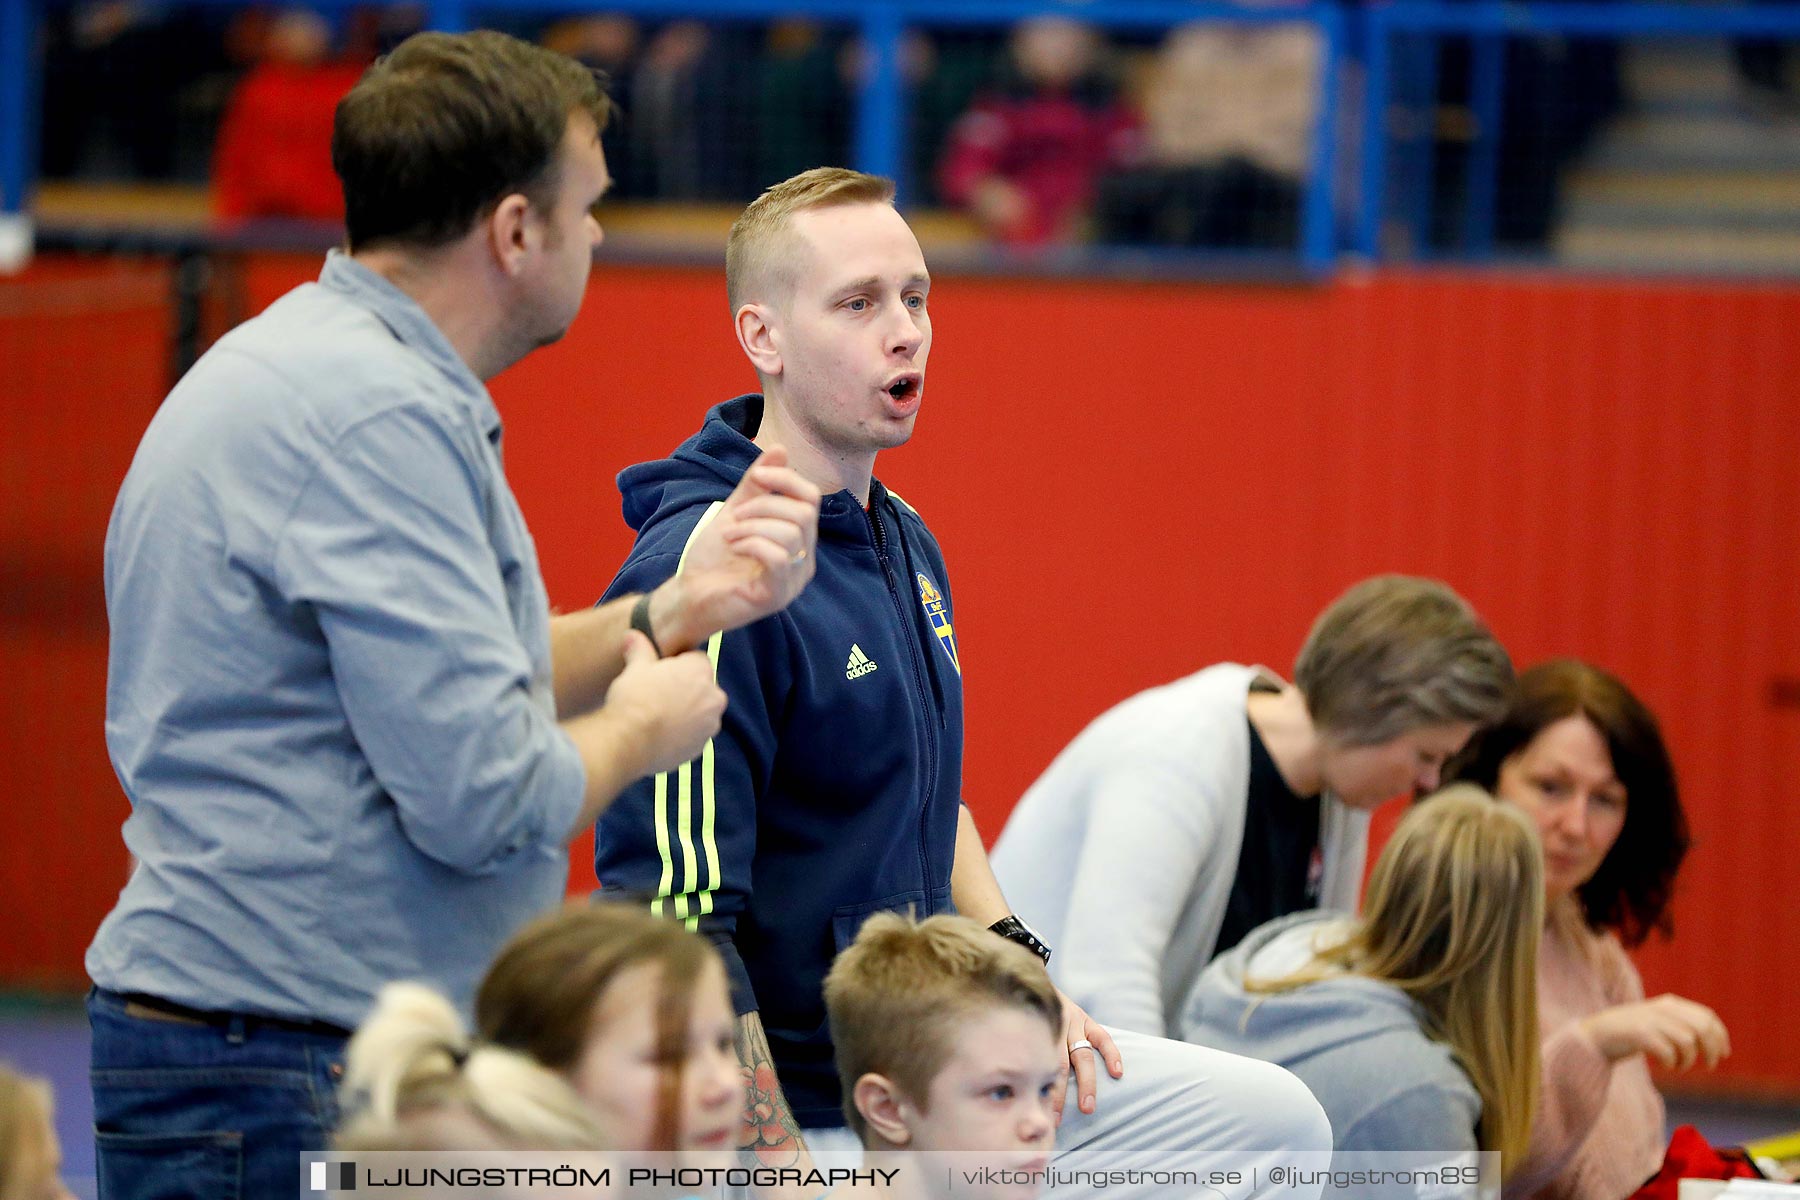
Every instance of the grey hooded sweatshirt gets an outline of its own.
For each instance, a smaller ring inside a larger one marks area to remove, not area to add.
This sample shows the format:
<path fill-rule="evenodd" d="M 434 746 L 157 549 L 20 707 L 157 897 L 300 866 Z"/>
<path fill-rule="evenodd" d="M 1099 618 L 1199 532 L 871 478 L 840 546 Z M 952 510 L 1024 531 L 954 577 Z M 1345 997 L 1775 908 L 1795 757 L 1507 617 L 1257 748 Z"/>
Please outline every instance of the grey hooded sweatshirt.
<path fill-rule="evenodd" d="M 1207 966 L 1188 995 L 1180 1027 L 1181 1039 L 1278 1064 L 1293 1073 L 1313 1092 L 1331 1121 L 1335 1150 L 1475 1151 L 1480 1098 L 1446 1045 L 1425 1036 L 1418 1007 L 1399 989 L 1371 979 L 1345 975 L 1277 993 L 1249 993 L 1244 977 L 1271 980 L 1298 970 L 1312 958 L 1313 949 L 1343 938 L 1349 922 L 1342 914 L 1313 911 L 1279 918 L 1252 931 L 1239 945 Z"/>

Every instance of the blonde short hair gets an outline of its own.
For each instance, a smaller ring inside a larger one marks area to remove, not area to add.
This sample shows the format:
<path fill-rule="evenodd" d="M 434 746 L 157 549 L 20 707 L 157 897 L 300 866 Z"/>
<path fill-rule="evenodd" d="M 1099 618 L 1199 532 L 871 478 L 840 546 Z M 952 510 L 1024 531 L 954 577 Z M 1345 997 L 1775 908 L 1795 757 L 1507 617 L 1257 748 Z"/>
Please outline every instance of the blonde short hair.
<path fill-rule="evenodd" d="M 824 989 L 847 1123 L 860 1139 L 867 1139 L 867 1124 L 853 1103 L 854 1082 L 871 1071 L 888 1077 L 916 1103 L 925 1104 L 930 1084 L 951 1057 L 957 1029 L 975 1014 L 1001 1007 L 1019 1008 L 1042 1018 L 1051 1039 L 1059 1038 L 1062 1030 L 1061 1003 L 1042 962 L 1028 949 L 999 937 L 969 918 L 945 914 L 919 921 L 893 913 L 878 913 L 865 923 L 854 943 L 838 956 L 825 980 Z"/>
<path fill-rule="evenodd" d="M 790 218 L 801 211 L 857 204 L 893 204 L 896 185 L 889 179 L 839 167 L 822 167 L 809 170 L 770 187 L 748 206 L 732 225 L 727 244 L 726 267 L 728 297 L 733 314 L 746 301 L 759 298 L 758 290 L 774 279 L 787 289 L 792 287 L 791 248 L 787 237 Z"/>
<path fill-rule="evenodd" d="M 334 1139 L 335 1148 L 370 1152 L 444 1149 L 603 1150 L 608 1142 L 586 1106 L 565 1079 L 523 1054 L 496 1046 L 471 1042 L 459 1015 L 444 996 L 421 984 L 395 983 L 383 987 L 375 1008 L 348 1044 L 342 1093 L 349 1118 Z M 471 1145 L 471 1129 L 491 1146 Z"/>
<path fill-rule="evenodd" d="M 1394 575 L 1366 579 L 1343 593 L 1317 620 L 1296 660 L 1294 676 L 1316 728 L 1350 745 L 1376 745 L 1423 727 L 1459 724 L 1487 725 L 1505 713 L 1514 692 L 1514 670 L 1506 651 L 1465 600 L 1440 581 Z"/>

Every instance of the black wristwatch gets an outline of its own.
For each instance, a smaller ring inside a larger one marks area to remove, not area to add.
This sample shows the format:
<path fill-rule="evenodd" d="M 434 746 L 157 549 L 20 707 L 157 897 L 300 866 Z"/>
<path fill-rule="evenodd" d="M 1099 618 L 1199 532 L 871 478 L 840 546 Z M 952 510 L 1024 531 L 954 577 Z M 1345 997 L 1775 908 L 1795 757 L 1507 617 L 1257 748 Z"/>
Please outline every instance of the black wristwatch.
<path fill-rule="evenodd" d="M 665 656 L 653 632 L 650 617 L 651 594 L 645 591 L 632 606 L 629 618 L 629 627 L 644 635 L 659 659 Z"/>
<path fill-rule="evenodd" d="M 1027 924 L 1015 915 L 1009 915 L 987 927 L 990 931 L 1010 941 L 1020 944 L 1042 959 L 1046 966 L 1050 960 L 1052 951 Z"/>

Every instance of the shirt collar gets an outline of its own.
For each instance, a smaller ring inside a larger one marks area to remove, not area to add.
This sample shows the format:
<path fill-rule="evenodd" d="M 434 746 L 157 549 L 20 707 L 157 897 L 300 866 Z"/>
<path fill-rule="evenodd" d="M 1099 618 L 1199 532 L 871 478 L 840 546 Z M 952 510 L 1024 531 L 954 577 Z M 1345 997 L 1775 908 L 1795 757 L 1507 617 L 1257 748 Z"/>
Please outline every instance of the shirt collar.
<path fill-rule="evenodd" d="M 418 303 L 387 279 L 339 249 L 331 249 L 320 275 L 319 285 L 367 309 L 383 322 L 400 342 L 418 353 L 448 377 L 490 440 L 498 444 L 502 421 L 489 393 Z"/>

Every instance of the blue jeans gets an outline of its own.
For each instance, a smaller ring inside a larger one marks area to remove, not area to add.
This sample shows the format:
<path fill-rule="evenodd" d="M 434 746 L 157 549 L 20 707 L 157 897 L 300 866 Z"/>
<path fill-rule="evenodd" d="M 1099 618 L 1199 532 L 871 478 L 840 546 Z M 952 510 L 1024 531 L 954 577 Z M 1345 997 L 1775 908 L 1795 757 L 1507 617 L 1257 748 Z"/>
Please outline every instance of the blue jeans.
<path fill-rule="evenodd" d="M 342 1072 L 344 1040 L 327 1034 L 270 1028 L 235 1017 L 224 1027 L 127 1015 L 125 998 L 98 989 L 88 995 L 99 1200 L 258 1200 L 301 1195 L 300 1153 L 323 1149 L 337 1118 L 336 1083 Z"/>

